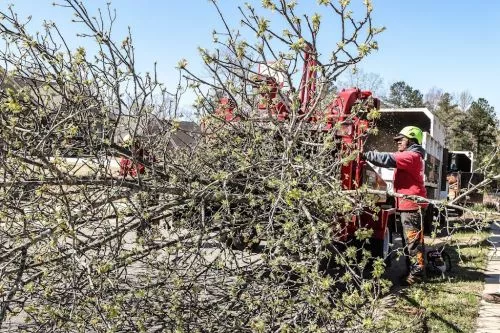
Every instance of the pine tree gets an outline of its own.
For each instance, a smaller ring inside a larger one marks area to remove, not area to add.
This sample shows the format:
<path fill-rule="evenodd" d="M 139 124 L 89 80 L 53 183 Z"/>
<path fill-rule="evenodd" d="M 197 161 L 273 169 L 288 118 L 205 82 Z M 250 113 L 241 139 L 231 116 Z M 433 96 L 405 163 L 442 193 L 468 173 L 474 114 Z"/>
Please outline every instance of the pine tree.
<path fill-rule="evenodd" d="M 454 150 L 469 150 L 464 148 L 467 142 L 471 142 L 467 135 L 463 135 L 463 131 L 462 124 L 465 118 L 466 114 L 459 109 L 457 104 L 454 103 L 452 95 L 449 93 L 443 93 L 434 112 L 445 128 L 445 142 L 449 149 Z"/>
<path fill-rule="evenodd" d="M 403 81 L 399 81 L 392 84 L 390 88 L 389 95 L 387 99 L 388 104 L 393 107 L 405 108 L 418 107 L 424 107 L 423 95 L 418 89 L 414 89 Z"/>
<path fill-rule="evenodd" d="M 475 154 L 480 160 L 485 157 L 495 144 L 496 134 L 498 130 L 498 120 L 496 117 L 494 107 L 489 104 L 487 100 L 483 98 L 479 98 L 478 100 L 473 102 L 468 111 L 464 122 L 463 123 L 463 129 L 471 135 L 472 141 L 472 148 Z"/>

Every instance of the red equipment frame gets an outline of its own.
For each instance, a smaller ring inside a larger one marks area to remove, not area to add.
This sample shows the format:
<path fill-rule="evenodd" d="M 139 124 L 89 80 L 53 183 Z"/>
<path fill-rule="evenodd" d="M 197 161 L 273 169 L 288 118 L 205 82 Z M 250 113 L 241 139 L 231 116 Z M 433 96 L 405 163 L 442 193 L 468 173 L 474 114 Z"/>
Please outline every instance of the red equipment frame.
<path fill-rule="evenodd" d="M 356 150 L 358 151 L 356 158 L 341 167 L 342 186 L 344 190 L 356 190 L 366 182 L 366 170 L 371 167 L 360 157 L 364 147 L 364 138 L 369 127 L 369 122 L 352 113 L 353 107 L 370 99 L 372 107 L 380 108 L 380 101 L 372 96 L 372 92 L 353 88 L 343 89 L 327 108 L 325 114 L 327 122 L 321 129 L 325 131 L 335 131 L 334 135 L 341 138 L 341 149 L 347 155 Z M 384 239 L 389 220 L 395 213 L 395 209 L 379 203 L 380 208 L 377 219 L 373 219 L 373 212 L 368 211 L 363 213 L 359 217 L 347 222 L 341 237 L 345 240 L 350 238 L 359 227 L 367 227 L 374 230 L 373 238 L 380 240 Z M 317 63 L 313 52 L 305 50 L 303 71 L 299 91 L 299 96 L 301 103 L 300 113 L 306 115 L 308 106 L 316 92 L 317 77 L 315 67 Z M 275 78 L 265 75 L 260 75 L 255 82 L 265 82 L 269 87 L 268 92 L 261 94 L 266 103 L 259 104 L 258 108 L 272 113 L 278 121 L 287 120 L 290 112 L 283 102 L 279 100 L 280 85 Z M 223 98 L 219 101 L 223 109 L 218 112 L 228 121 L 237 121 L 238 117 L 234 115 L 235 103 L 227 98 Z M 310 115 L 308 121 L 313 123 L 317 120 L 315 115 Z M 337 122 L 341 124 L 340 129 L 336 129 Z M 376 186 L 382 180 L 377 179 Z"/>

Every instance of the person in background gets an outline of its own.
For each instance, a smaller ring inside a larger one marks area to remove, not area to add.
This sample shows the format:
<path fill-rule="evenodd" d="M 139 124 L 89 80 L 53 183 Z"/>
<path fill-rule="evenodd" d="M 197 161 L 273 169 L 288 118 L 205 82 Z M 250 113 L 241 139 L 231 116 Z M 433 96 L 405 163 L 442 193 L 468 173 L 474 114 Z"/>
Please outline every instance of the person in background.
<path fill-rule="evenodd" d="M 449 186 L 448 195 L 448 200 L 451 201 L 455 199 L 458 195 L 458 182 L 457 173 L 450 172 L 447 176 L 447 181 Z"/>
<path fill-rule="evenodd" d="M 146 170 L 145 166 L 138 161 L 150 162 L 152 163 L 156 162 L 155 157 L 142 147 L 142 143 L 139 137 L 137 136 L 133 139 L 128 133 L 123 139 L 123 146 L 131 151 L 132 159 L 127 157 L 121 157 L 119 163 L 120 168 L 119 172 L 120 176 L 126 178 L 130 177 L 134 179 L 145 174 Z M 158 198 L 156 194 L 151 195 L 150 193 L 143 191 L 139 191 L 135 196 L 134 201 L 138 202 L 138 205 L 141 222 L 137 230 L 137 237 L 143 237 L 145 231 L 151 229 L 151 222 L 146 211 L 148 207 L 158 204 Z"/>
<path fill-rule="evenodd" d="M 426 190 L 424 184 L 424 163 L 425 151 L 421 145 L 422 144 L 423 134 L 420 128 L 413 126 L 406 126 L 393 138 L 397 145 L 397 152 L 393 153 L 383 153 L 372 151 L 365 152 L 362 156 L 366 160 L 379 167 L 395 168 L 393 182 L 394 188 L 394 192 L 403 195 L 415 195 L 421 197 L 426 198 Z M 411 284 L 421 281 L 425 274 L 423 225 L 422 220 L 428 203 L 418 203 L 412 200 L 401 198 L 396 198 L 396 208 L 400 215 L 403 228 L 403 234 L 407 247 L 407 251 L 411 263 L 409 273 L 405 280 L 406 284 Z"/>
<path fill-rule="evenodd" d="M 145 170 L 144 165 L 138 162 L 134 162 L 133 159 L 138 159 L 144 161 L 144 158 L 147 158 L 149 154 L 141 147 L 141 143 L 139 138 L 137 136 L 134 141 L 128 133 L 123 139 L 123 146 L 131 151 L 132 155 L 132 159 L 125 157 L 121 157 L 119 163 L 120 167 L 119 174 L 124 177 L 128 177 L 129 176 L 135 178 L 140 174 L 144 174 Z"/>

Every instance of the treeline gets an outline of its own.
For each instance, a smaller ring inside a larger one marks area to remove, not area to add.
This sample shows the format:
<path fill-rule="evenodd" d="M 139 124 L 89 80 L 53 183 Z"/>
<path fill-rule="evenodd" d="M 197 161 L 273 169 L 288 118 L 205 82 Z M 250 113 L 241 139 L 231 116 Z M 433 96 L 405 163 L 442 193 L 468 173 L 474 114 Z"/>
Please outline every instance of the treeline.
<path fill-rule="evenodd" d="M 396 108 L 426 107 L 437 116 L 445 128 L 445 134 L 446 146 L 451 150 L 464 150 L 471 151 L 475 154 L 478 167 L 488 167 L 489 170 L 500 171 L 499 151 L 500 135 L 500 122 L 492 105 L 484 98 L 475 98 L 466 90 L 459 93 L 451 93 L 439 88 L 432 88 L 425 94 L 403 81 L 392 83 L 387 91 L 384 90 L 383 80 L 378 74 L 359 71 L 351 75 L 344 81 L 338 83 L 337 88 L 354 85 L 362 89 L 368 89 L 373 91 L 381 98 L 383 107 Z"/>

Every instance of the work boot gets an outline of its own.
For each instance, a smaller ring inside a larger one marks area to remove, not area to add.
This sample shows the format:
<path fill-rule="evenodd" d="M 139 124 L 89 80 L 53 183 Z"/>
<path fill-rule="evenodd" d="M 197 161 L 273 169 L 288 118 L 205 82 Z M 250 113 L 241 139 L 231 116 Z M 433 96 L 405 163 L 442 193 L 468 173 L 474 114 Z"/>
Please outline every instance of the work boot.
<path fill-rule="evenodd" d="M 423 267 L 421 266 L 416 265 L 411 267 L 410 272 L 404 279 L 402 284 L 408 286 L 414 285 L 414 284 L 422 282 L 425 276 L 425 272 Z"/>
<path fill-rule="evenodd" d="M 500 293 L 498 292 L 494 293 L 484 294 L 482 296 L 482 299 L 488 303 L 500 304 Z"/>

